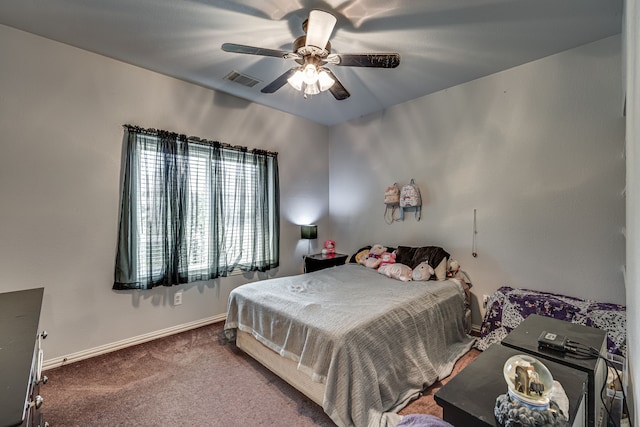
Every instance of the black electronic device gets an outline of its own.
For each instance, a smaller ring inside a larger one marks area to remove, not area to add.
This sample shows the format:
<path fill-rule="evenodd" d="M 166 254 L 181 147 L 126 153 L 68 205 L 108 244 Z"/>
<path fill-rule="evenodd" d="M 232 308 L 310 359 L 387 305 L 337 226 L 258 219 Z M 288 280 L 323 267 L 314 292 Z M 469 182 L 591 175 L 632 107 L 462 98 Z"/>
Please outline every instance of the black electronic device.
<path fill-rule="evenodd" d="M 566 336 L 557 334 L 552 332 L 542 331 L 538 339 L 538 344 L 540 349 L 547 349 L 559 352 L 565 352 L 566 350 L 567 339 Z"/>

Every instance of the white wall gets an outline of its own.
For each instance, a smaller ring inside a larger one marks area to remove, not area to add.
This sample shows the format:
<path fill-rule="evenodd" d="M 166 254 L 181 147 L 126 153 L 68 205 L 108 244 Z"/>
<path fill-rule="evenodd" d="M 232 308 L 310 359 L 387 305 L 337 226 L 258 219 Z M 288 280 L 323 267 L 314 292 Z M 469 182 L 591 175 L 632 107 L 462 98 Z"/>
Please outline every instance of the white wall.
<path fill-rule="evenodd" d="M 112 292 L 119 205 L 119 184 L 122 149 L 123 123 L 160 128 L 235 144 L 279 151 L 281 195 L 281 266 L 274 274 L 285 275 L 302 272 L 302 255 L 307 252 L 307 241 L 301 241 L 299 224 L 319 221 L 319 241 L 328 237 L 328 160 L 326 127 L 174 79 L 0 25 L 0 56 L 2 63 L 0 80 L 0 292 L 45 286 L 45 293 L 40 325 L 50 333 L 46 343 L 46 360 L 53 359 L 158 331 L 225 314 L 229 290 L 251 279 L 242 276 L 148 291 Z M 184 289 L 183 306 L 170 305 L 174 291 Z M 300 162 L 300 158 L 313 158 L 315 162 Z"/>
<path fill-rule="evenodd" d="M 640 8 L 634 0 L 627 0 L 625 4 L 624 49 L 624 72 L 626 92 L 626 140 L 627 168 L 626 172 L 627 194 L 627 214 L 626 277 L 626 290 L 627 306 L 635 308 L 640 300 L 640 266 L 638 266 L 638 258 L 640 250 L 640 163 L 640 124 L 637 119 L 640 115 L 640 56 L 638 52 L 640 48 Z M 628 372 L 626 378 L 628 402 L 632 415 L 633 425 L 637 426 L 640 422 L 637 387 L 640 382 L 640 368 L 637 357 L 640 352 L 640 317 L 635 309 L 627 310 L 627 352 Z"/>
<path fill-rule="evenodd" d="M 471 276 L 474 295 L 490 294 L 502 285 L 542 290 L 615 303 L 626 302 L 622 270 L 625 255 L 624 226 L 624 121 L 621 108 L 621 37 L 615 36 L 446 90 L 331 128 L 330 142 L 330 210 L 338 248 L 353 251 L 366 244 L 409 245 L 437 245 L 445 247 Z M 383 220 L 383 189 L 394 182 L 405 184 L 413 177 L 421 188 L 424 201 L 420 223 L 410 214 L 404 221 L 388 225 Z M 477 258 L 472 258 L 473 210 L 477 209 Z M 480 311 L 475 309 L 473 323 L 480 325 Z"/>

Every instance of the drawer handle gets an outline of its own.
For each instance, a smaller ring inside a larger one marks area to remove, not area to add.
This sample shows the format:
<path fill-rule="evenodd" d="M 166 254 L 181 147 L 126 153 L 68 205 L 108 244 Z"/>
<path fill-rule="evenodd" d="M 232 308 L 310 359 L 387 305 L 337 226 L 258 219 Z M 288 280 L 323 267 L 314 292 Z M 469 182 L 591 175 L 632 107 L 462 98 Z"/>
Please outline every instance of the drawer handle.
<path fill-rule="evenodd" d="M 41 395 L 37 395 L 35 399 L 35 405 L 36 409 L 39 409 L 42 405 L 44 403 L 44 399 Z"/>
<path fill-rule="evenodd" d="M 31 408 L 34 407 L 37 409 L 39 409 L 42 405 L 44 403 L 44 399 L 41 395 L 37 395 L 34 400 L 29 402 L 27 406 L 27 408 Z"/>
<path fill-rule="evenodd" d="M 37 363 L 37 371 L 36 376 L 37 382 L 38 384 L 41 380 L 43 362 L 43 351 L 41 348 L 38 352 Z"/>

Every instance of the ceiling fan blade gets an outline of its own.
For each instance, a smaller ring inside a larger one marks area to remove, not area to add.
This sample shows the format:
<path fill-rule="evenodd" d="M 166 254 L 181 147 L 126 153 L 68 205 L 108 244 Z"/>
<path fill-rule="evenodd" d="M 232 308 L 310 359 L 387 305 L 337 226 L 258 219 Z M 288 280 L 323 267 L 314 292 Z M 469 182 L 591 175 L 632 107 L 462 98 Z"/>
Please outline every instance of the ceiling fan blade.
<path fill-rule="evenodd" d="M 346 89 L 331 70 L 327 68 L 322 68 L 322 70 L 326 71 L 333 80 L 335 81 L 333 85 L 328 89 L 334 97 L 338 100 L 344 100 L 350 97 L 350 93 Z"/>
<path fill-rule="evenodd" d="M 321 49 L 325 49 L 337 20 L 336 17 L 327 12 L 319 10 L 312 10 L 309 15 L 309 18 L 307 23 L 306 46 L 313 46 Z"/>
<path fill-rule="evenodd" d="M 397 53 L 376 53 L 372 54 L 331 54 L 326 58 L 326 62 L 341 66 L 369 67 L 384 68 L 394 68 L 398 66 L 400 62 L 400 55 Z"/>
<path fill-rule="evenodd" d="M 284 73 L 277 78 L 266 86 L 260 91 L 263 93 L 273 93 L 279 89 L 286 84 L 288 79 L 300 68 L 298 67 L 294 67 Z"/>
<path fill-rule="evenodd" d="M 248 54 L 264 56 L 276 57 L 284 59 L 290 59 L 298 57 L 299 55 L 288 51 L 276 50 L 236 44 L 230 43 L 225 43 L 221 46 L 223 51 L 234 53 Z"/>

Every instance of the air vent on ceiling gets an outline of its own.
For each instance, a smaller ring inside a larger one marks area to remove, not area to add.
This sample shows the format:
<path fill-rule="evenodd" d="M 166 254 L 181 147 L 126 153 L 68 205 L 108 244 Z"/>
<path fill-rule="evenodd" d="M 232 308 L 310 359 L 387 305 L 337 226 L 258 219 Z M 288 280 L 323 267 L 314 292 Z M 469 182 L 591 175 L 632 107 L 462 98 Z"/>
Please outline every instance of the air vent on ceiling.
<path fill-rule="evenodd" d="M 252 77 L 234 70 L 225 76 L 225 79 L 242 85 L 248 87 L 252 87 L 261 82 L 261 81 Z"/>

